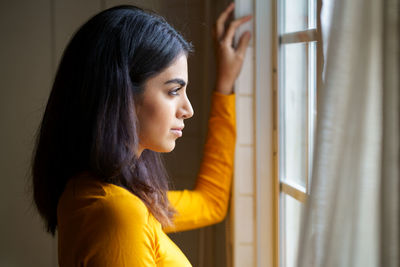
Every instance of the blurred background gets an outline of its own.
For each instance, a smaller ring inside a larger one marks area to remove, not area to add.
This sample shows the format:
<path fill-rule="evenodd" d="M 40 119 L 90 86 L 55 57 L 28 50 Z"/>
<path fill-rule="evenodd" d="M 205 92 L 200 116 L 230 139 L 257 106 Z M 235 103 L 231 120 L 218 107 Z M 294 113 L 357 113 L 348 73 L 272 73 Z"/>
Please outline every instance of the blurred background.
<path fill-rule="evenodd" d="M 224 0 L 141 0 L 135 1 L 89 0 L 84 1 L 68 0 L 7 1 L 1 0 L 0 5 L 0 35 L 2 36 L 0 46 L 0 170 L 2 177 L 0 208 L 1 219 L 0 224 L 0 266 L 57 266 L 57 240 L 45 232 L 42 222 L 37 214 L 32 202 L 30 183 L 30 163 L 35 134 L 43 114 L 54 76 L 63 51 L 74 32 L 89 18 L 100 11 L 119 4 L 131 4 L 153 10 L 162 15 L 194 45 L 195 53 L 189 59 L 189 80 L 188 95 L 195 111 L 195 116 L 186 123 L 184 138 L 178 140 L 176 149 L 172 153 L 164 155 L 172 183 L 176 189 L 192 188 L 199 168 L 206 131 L 210 97 L 214 82 L 214 55 L 211 36 L 211 28 L 217 16 L 230 1 Z M 194 266 L 226 266 L 226 221 L 217 225 L 198 230 L 170 235 Z"/>

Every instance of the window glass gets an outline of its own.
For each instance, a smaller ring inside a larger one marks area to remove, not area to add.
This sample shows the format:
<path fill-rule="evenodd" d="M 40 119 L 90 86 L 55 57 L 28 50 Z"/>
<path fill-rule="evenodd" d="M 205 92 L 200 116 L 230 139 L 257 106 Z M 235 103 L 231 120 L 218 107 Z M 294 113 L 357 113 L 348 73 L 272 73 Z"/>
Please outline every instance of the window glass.
<path fill-rule="evenodd" d="M 309 9 L 308 0 L 284 0 L 282 4 L 283 9 L 282 12 L 283 22 L 282 20 L 283 26 L 283 33 L 287 33 L 291 32 L 302 31 L 308 29 L 308 23 L 309 18 L 308 17 Z"/>
<path fill-rule="evenodd" d="M 295 267 L 297 259 L 299 244 L 301 222 L 304 211 L 304 205 L 300 202 L 290 196 L 286 194 L 282 194 L 281 197 L 284 204 L 283 215 L 282 213 L 283 221 L 283 229 L 282 236 L 284 247 L 281 251 L 285 255 L 282 255 L 282 259 L 285 263 L 285 267 Z"/>
<path fill-rule="evenodd" d="M 282 58 L 281 62 L 280 97 L 279 113 L 280 127 L 280 147 L 281 155 L 280 159 L 281 173 L 281 180 L 306 188 L 307 177 L 307 157 L 308 153 L 307 148 L 308 131 L 307 126 L 308 114 L 307 109 L 308 99 L 307 85 L 308 79 L 307 72 L 307 55 L 308 45 L 304 43 L 291 44 L 283 45 L 281 53 Z"/>

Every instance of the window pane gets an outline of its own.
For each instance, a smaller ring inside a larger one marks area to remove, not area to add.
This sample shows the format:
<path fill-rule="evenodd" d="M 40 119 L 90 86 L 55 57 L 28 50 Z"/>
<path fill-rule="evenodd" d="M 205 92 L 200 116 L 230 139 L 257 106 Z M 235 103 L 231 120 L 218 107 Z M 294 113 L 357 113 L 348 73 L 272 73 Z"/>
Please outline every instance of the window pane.
<path fill-rule="evenodd" d="M 285 0 L 281 1 L 283 6 L 282 11 L 284 20 L 282 21 L 284 25 L 282 33 L 301 31 L 308 29 L 308 16 L 309 6 L 307 0 Z"/>
<path fill-rule="evenodd" d="M 281 155 L 280 156 L 280 179 L 292 184 L 300 186 L 305 189 L 306 185 L 307 167 L 308 160 L 307 159 L 308 151 L 307 144 L 308 134 L 307 123 L 308 117 L 307 82 L 308 74 L 307 67 L 308 43 L 298 43 L 296 44 L 288 44 L 282 46 L 280 75 L 279 98 L 280 146 Z"/>
<path fill-rule="evenodd" d="M 280 225 L 282 225 L 281 239 L 283 242 L 284 247 L 282 250 L 282 254 L 283 266 L 288 267 L 295 267 L 297 259 L 301 226 L 302 215 L 304 211 L 304 206 L 298 201 L 287 194 L 281 193 L 281 201 L 283 201 L 283 213 L 281 219 L 282 221 Z"/>

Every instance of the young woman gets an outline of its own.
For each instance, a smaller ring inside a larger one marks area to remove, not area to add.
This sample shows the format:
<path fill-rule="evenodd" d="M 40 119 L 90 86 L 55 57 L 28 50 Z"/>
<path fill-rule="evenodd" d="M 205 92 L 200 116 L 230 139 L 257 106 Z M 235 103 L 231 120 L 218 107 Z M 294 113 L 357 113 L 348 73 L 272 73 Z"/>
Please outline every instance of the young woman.
<path fill-rule="evenodd" d="M 44 219 L 48 230 L 53 236 L 58 230 L 58 253 L 60 266 L 191 266 L 179 248 L 167 237 L 166 232 L 192 229 L 219 222 L 224 218 L 227 208 L 232 172 L 235 138 L 235 97 L 232 90 L 233 84 L 239 73 L 250 37 L 249 33 L 243 34 L 236 49 L 232 46 L 234 34 L 238 26 L 249 20 L 249 16 L 234 21 L 225 29 L 225 22 L 234 7 L 232 3 L 220 16 L 215 27 L 215 37 L 218 72 L 203 160 L 195 189 L 191 191 L 169 191 L 166 173 L 159 156 L 159 152 L 171 152 L 174 148 L 176 139 L 182 136 L 184 120 L 193 116 L 193 110 L 186 94 L 188 81 L 187 66 L 187 57 L 192 48 L 163 18 L 133 6 L 120 6 L 105 10 L 92 18 L 80 28 L 66 48 L 58 70 L 39 131 L 32 166 L 34 200 L 39 212 Z"/>

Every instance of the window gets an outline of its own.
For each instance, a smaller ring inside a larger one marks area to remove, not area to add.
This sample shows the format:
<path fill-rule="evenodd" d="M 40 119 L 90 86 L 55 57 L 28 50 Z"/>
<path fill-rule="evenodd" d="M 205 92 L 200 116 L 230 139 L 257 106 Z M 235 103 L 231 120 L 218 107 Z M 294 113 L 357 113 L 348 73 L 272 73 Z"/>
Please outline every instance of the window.
<path fill-rule="evenodd" d="M 228 266 L 271 266 L 290 267 L 295 265 L 296 261 L 302 210 L 310 192 L 314 131 L 316 119 L 317 89 L 321 81 L 322 57 L 320 41 L 319 23 L 317 19 L 321 5 L 321 0 L 236 0 L 236 17 L 250 14 L 254 14 L 253 25 L 248 25 L 253 35 L 241 73 L 235 85 L 237 96 L 237 116 L 238 138 L 234 175 L 231 214 L 231 224 L 229 240 Z"/>
<path fill-rule="evenodd" d="M 292 267 L 296 266 L 300 228 L 304 206 L 310 191 L 316 112 L 317 76 L 317 44 L 318 35 L 317 26 L 317 0 L 276 0 L 277 13 L 276 20 L 278 44 L 277 49 L 277 108 L 276 112 L 277 128 L 277 161 L 278 166 L 277 177 L 279 185 L 279 201 L 278 205 L 279 215 L 279 267 Z"/>

